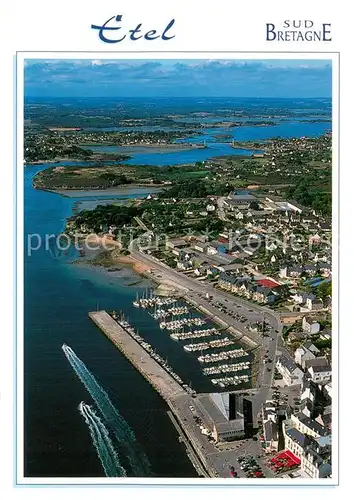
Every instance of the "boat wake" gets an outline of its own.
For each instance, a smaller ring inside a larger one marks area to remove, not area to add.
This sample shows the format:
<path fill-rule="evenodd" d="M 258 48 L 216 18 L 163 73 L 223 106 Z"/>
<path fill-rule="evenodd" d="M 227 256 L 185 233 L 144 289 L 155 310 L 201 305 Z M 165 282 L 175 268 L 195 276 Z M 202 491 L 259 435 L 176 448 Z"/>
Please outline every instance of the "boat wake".
<path fill-rule="evenodd" d="M 86 388 L 93 400 L 94 400 L 107 428 L 111 435 L 119 452 L 123 454 L 122 460 L 126 459 L 128 463 L 123 465 L 129 468 L 133 476 L 150 476 L 150 464 L 146 456 L 141 449 L 131 428 L 111 402 L 108 395 L 100 385 L 86 366 L 68 345 L 63 344 L 62 349 L 66 357 L 74 371 Z"/>
<path fill-rule="evenodd" d="M 109 435 L 108 431 L 98 416 L 92 408 L 83 402 L 81 402 L 78 408 L 86 423 L 88 425 L 91 437 L 98 456 L 100 460 L 105 473 L 106 477 L 126 477 L 127 475 L 125 470 L 120 464 L 119 459 Z"/>

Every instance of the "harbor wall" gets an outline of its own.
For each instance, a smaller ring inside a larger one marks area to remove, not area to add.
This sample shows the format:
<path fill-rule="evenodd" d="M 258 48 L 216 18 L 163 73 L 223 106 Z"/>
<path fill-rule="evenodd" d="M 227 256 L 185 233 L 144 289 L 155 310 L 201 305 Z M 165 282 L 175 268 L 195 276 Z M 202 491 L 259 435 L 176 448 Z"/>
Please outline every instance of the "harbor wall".
<path fill-rule="evenodd" d="M 89 316 L 92 320 L 133 365 L 149 382 L 160 395 L 167 401 L 179 395 L 187 395 L 186 391 L 156 362 L 151 357 L 129 334 L 105 311 L 98 311 L 96 312 L 90 312 Z"/>
<path fill-rule="evenodd" d="M 95 312 L 89 312 L 89 317 L 96 325 L 144 377 L 160 395 L 168 405 L 175 418 L 174 424 L 177 429 L 177 423 L 180 428 L 179 433 L 186 446 L 189 456 L 198 473 L 206 477 L 215 477 L 216 472 L 214 467 L 209 463 L 201 448 L 202 446 L 198 435 L 191 429 L 185 425 L 185 412 L 189 404 L 193 403 L 192 397 L 148 354 L 129 334 L 124 328 L 120 325 L 105 311 L 97 311 Z"/>

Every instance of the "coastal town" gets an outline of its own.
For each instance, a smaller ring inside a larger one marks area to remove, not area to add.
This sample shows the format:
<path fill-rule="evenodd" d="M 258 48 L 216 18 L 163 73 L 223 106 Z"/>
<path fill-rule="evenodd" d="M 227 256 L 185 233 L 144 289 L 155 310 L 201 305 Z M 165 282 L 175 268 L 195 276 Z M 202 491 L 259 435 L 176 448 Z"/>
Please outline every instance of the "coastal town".
<path fill-rule="evenodd" d="M 35 293 L 26 295 L 28 305 L 27 330 L 50 351 L 56 370 L 49 371 L 50 399 L 39 389 L 30 416 L 28 475 L 39 476 L 44 466 L 36 454 L 38 437 L 59 449 L 47 460 L 53 473 L 112 477 L 219 478 L 236 485 L 251 480 L 256 484 L 293 479 L 296 484 L 329 484 L 335 476 L 332 416 L 335 412 L 336 362 L 333 346 L 337 340 L 332 282 L 335 265 L 332 244 L 332 155 L 331 100 L 256 99 L 154 99 L 29 99 L 25 107 L 23 167 L 25 172 L 26 228 L 26 272 Z M 37 425 L 39 409 L 51 415 L 63 408 L 63 420 L 51 419 L 60 440 Z M 81 457 L 90 457 L 89 472 L 81 471 Z M 63 421 L 72 426 L 75 440 L 63 428 Z M 42 368 L 36 363 L 33 374 Z"/>
<path fill-rule="evenodd" d="M 119 254 L 144 264 L 144 275 L 159 286 L 168 284 L 170 309 L 153 297 L 136 299 L 136 307 L 156 308 L 151 314 L 160 321 L 160 328 L 168 328 L 174 341 L 186 341 L 184 351 L 198 354 L 205 376 L 211 376 L 215 387 L 224 388 L 220 393 L 197 394 L 175 374 L 175 384 L 184 386 L 173 391 L 173 396 L 164 396 L 163 388 L 157 390 L 168 402 L 181 436 L 193 450 L 189 454 L 199 474 L 208 477 L 235 477 L 331 478 L 332 319 L 332 263 L 330 194 L 326 189 L 330 176 L 330 134 L 318 139 L 276 140 L 264 146 L 264 151 L 246 159 L 216 158 L 193 165 L 199 178 L 187 181 L 184 175 L 190 175 L 191 168 L 185 168 L 175 177 L 178 167 L 171 170 L 170 180 L 160 179 L 164 189 L 143 199 L 134 200 L 123 206 L 102 204 L 91 210 L 79 212 L 67 221 L 66 233 L 71 237 L 78 233 L 82 238 L 93 233 L 119 243 Z M 126 321 L 118 318 L 118 324 L 150 354 L 154 352 Z M 97 325 L 110 337 L 105 320 L 92 316 Z M 155 360 L 167 374 L 172 369 L 154 353 Z M 316 187 L 311 186 L 311 164 L 317 167 Z M 272 171 L 277 178 L 277 183 L 262 184 L 261 177 L 269 179 Z M 191 310 L 204 314 L 198 320 L 189 316 Z M 201 327 L 206 319 L 219 326 L 220 331 L 214 326 Z M 154 387 L 153 376 L 138 367 Z M 251 182 L 237 173 L 246 170 Z M 250 382 L 247 389 L 239 389 L 236 385 Z M 247 350 L 233 346 L 235 339 Z M 45 170 L 39 182 L 47 181 Z M 51 168 L 49 176 L 57 175 Z M 251 348 L 252 358 L 247 357 Z"/>

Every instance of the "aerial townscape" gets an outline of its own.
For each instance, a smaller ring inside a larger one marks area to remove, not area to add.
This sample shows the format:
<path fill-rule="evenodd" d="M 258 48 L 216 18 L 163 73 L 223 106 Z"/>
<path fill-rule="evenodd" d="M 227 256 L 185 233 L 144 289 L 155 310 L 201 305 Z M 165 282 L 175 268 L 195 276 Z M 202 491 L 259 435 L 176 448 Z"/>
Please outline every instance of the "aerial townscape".
<path fill-rule="evenodd" d="M 25 189 L 25 466 L 26 476 L 224 478 L 237 481 L 246 478 L 324 479 L 332 477 L 332 361 L 332 279 L 332 161 L 331 98 L 293 97 L 191 97 L 73 97 L 69 94 L 54 98 L 33 92 L 36 71 L 50 68 L 50 61 L 27 64 L 29 97 L 25 97 L 24 153 Z"/>

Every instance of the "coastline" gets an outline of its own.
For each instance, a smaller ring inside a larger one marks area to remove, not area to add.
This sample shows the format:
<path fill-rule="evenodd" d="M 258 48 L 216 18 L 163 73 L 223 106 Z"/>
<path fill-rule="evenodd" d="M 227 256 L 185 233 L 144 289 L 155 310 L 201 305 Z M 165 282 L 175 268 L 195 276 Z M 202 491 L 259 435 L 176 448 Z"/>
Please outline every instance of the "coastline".
<path fill-rule="evenodd" d="M 159 149 L 170 149 L 174 151 L 189 149 L 204 149 L 208 146 L 204 146 L 204 144 L 196 143 L 197 144 L 187 143 L 171 143 L 167 144 L 155 143 L 147 143 L 141 142 L 143 143 L 125 144 L 108 144 L 104 143 L 94 144 L 81 144 L 81 146 L 85 146 L 89 150 L 90 146 L 95 148 L 104 147 L 112 147 L 128 149 L 140 148 Z"/>
<path fill-rule="evenodd" d="M 119 196 L 123 195 L 130 194 L 129 190 L 134 194 L 146 194 L 159 192 L 165 188 L 161 186 L 157 186 L 149 184 L 131 184 L 127 185 L 123 185 L 119 187 L 102 189 L 103 188 L 91 189 L 86 188 L 80 189 L 76 187 L 71 189 L 69 188 L 65 189 L 63 188 L 54 189 L 50 189 L 39 187 L 33 187 L 37 190 L 42 191 L 52 192 L 65 197 L 73 198 L 78 197 L 82 198 L 86 197 L 88 198 L 94 196 L 94 197 L 101 196 Z M 149 192 L 145 191 L 149 188 Z"/>
<path fill-rule="evenodd" d="M 181 296 L 188 290 L 176 282 L 165 279 L 157 279 L 153 272 L 154 268 L 135 258 L 130 255 L 125 255 L 121 253 L 121 247 L 119 242 L 112 242 L 117 244 L 114 248 L 108 249 L 103 246 L 103 242 L 105 237 L 101 237 L 93 235 L 93 240 L 101 244 L 101 249 L 96 249 L 97 253 L 93 257 L 85 260 L 77 260 L 73 261 L 73 265 L 80 265 L 88 267 L 92 269 L 100 270 L 106 274 L 106 276 L 111 276 L 116 272 L 118 273 L 122 271 L 122 268 L 131 271 L 124 277 L 135 278 L 139 278 L 143 284 L 145 279 L 152 287 L 156 287 L 155 293 L 159 295 L 174 295 Z"/>
<path fill-rule="evenodd" d="M 114 157 L 114 154 L 110 153 L 97 153 L 93 156 L 81 158 L 57 157 L 53 159 L 48 159 L 32 161 L 28 162 L 24 160 L 24 167 L 28 166 L 43 165 L 54 165 L 58 164 L 62 162 L 81 163 L 89 164 L 90 163 L 99 163 L 105 161 L 117 162 L 119 163 L 128 159 L 129 159 L 129 156 L 119 155 L 120 154 L 115 155 L 119 158 Z"/>
<path fill-rule="evenodd" d="M 115 263 L 116 262 L 127 266 L 132 268 L 134 272 L 140 275 L 144 274 L 142 273 L 150 272 L 151 268 L 142 262 L 132 258 L 130 255 L 121 255 L 113 259 Z"/>
<path fill-rule="evenodd" d="M 86 250 L 88 254 L 93 253 L 93 257 L 87 256 L 88 258 L 82 261 L 78 260 L 73 261 L 73 265 L 87 265 L 94 268 L 103 268 L 110 272 L 116 268 L 117 264 L 121 264 L 125 267 L 131 268 L 139 276 L 150 271 L 151 267 L 138 260 L 133 258 L 129 255 L 125 255 L 121 253 L 122 247 L 121 243 L 113 239 L 106 235 L 102 236 L 94 235 L 93 234 L 83 238 L 89 243 L 94 243 L 98 245 L 98 247 L 94 249 L 89 248 Z"/>
<path fill-rule="evenodd" d="M 242 306 L 234 305 L 227 294 L 209 285 L 203 291 L 205 280 L 183 280 L 184 273 L 170 273 L 163 263 L 168 261 L 154 253 L 148 258 L 131 246 L 131 254 L 116 241 L 103 233 L 113 226 L 110 219 L 105 225 L 77 225 L 78 234 L 87 226 L 87 232 L 98 230 L 98 234 L 82 235 L 80 256 L 74 248 L 53 258 L 47 252 L 42 260 L 40 252 L 33 258 L 26 255 L 25 306 L 31 313 L 25 316 L 24 347 L 26 359 L 32 365 L 26 376 L 30 398 L 25 399 L 27 446 L 25 460 L 25 471 L 29 478 L 46 475 L 65 477 L 68 472 L 74 477 L 98 477 L 102 472 L 87 431 L 77 411 L 77 403 L 83 399 L 83 387 L 73 381 L 73 373 L 58 347 L 58 341 L 70 345 L 106 391 L 119 386 L 119 390 L 112 392 L 112 402 L 126 419 L 151 462 L 154 475 L 158 477 L 188 477 L 188 469 L 183 460 L 190 462 L 183 447 L 189 438 L 183 433 L 178 442 L 166 414 L 166 407 L 137 372 L 87 320 L 87 312 L 102 309 L 121 313 L 161 357 L 169 361 L 178 374 L 192 385 L 200 385 L 200 393 L 232 391 L 243 396 L 239 386 L 222 389 L 209 383 L 209 377 L 201 373 L 201 365 L 194 355 L 185 354 L 182 343 L 174 342 L 160 330 L 158 322 L 146 311 L 133 307 L 135 298 L 152 295 L 172 296 L 192 310 L 199 303 L 198 312 L 214 324 L 214 316 L 220 319 L 215 324 L 222 332 L 226 323 L 232 325 L 224 332 L 235 337 L 235 342 L 250 351 L 251 379 L 242 390 L 254 397 L 254 408 L 259 409 L 262 402 L 272 398 L 272 386 L 278 341 L 282 347 L 281 333 L 264 339 L 264 347 L 252 349 L 240 336 L 256 318 L 273 318 L 259 308 L 247 314 L 247 300 L 234 300 Z M 159 184 L 124 184 L 113 187 L 60 189 L 61 181 L 52 183 L 60 188 L 34 188 L 31 175 L 42 169 L 60 170 L 60 160 L 46 164 L 40 160 L 29 169 L 24 168 L 26 192 L 25 236 L 36 230 L 41 234 L 66 232 L 61 226 L 77 211 L 90 210 L 98 205 L 114 205 L 112 212 L 121 205 L 133 206 L 135 198 L 145 198 L 156 191 L 167 191 L 170 186 Z M 185 144 L 167 145 L 134 145 L 129 149 L 140 159 L 146 159 L 146 166 L 163 164 L 180 165 L 185 158 L 200 161 L 199 170 L 208 169 L 209 157 L 213 154 L 233 158 L 238 153 L 236 161 L 230 162 L 232 172 L 241 163 L 240 173 L 246 172 L 245 181 L 252 183 L 244 189 L 259 189 L 263 198 L 262 176 L 247 176 L 249 162 L 256 168 L 269 159 L 250 161 L 262 149 L 254 147 L 250 157 L 241 141 L 231 150 L 226 144 L 219 147 L 212 138 L 206 150 Z M 243 446 L 237 442 L 225 457 L 238 468 L 236 457 L 259 452 L 263 456 L 259 436 L 257 441 L 245 440 Z M 105 161 L 96 166 L 92 160 L 78 161 L 67 170 L 79 170 L 81 166 L 107 167 L 121 172 L 119 163 Z M 237 307 L 240 315 L 244 311 L 248 321 L 241 324 L 231 314 Z M 270 365 L 262 364 L 267 342 L 271 348 Z M 227 460 L 218 473 L 219 478 L 230 476 Z M 226 314 L 216 306 L 218 298 L 230 313 Z M 277 196 L 277 173 L 270 186 Z M 222 176 L 226 170 L 227 159 L 218 166 Z M 193 415 L 186 404 L 186 413 L 194 426 Z M 230 443 L 223 443 L 217 448 L 229 450 Z M 141 410 L 142 400 L 145 407 L 154 410 L 147 413 Z M 201 131 L 191 140 L 202 140 Z M 142 222 L 150 226 L 150 219 L 141 218 Z M 254 329 L 250 333 L 251 339 L 258 335 Z M 193 174 L 189 178 L 198 181 L 200 177 Z M 98 177 L 106 169 L 96 169 Z M 244 188 L 238 178 L 235 182 L 237 191 L 239 183 Z M 39 450 L 38 443 L 47 445 Z M 134 231 L 132 238 L 140 235 Z M 49 415 L 44 420 L 39 415 Z"/>
<path fill-rule="evenodd" d="M 90 150 L 89 146 L 96 148 L 103 147 L 116 147 L 126 151 L 127 153 L 136 151 L 134 149 L 142 148 L 168 150 L 171 150 L 175 152 L 187 150 L 202 149 L 207 149 L 206 145 L 198 143 L 197 144 L 187 143 L 174 143 L 166 144 L 152 143 L 154 144 L 139 143 L 118 145 L 116 144 L 103 144 L 80 144 L 79 147 L 83 146 L 87 149 Z M 24 166 L 40 165 L 45 164 L 56 164 L 62 162 L 92 163 L 104 161 L 114 161 L 121 162 L 125 158 L 119 159 L 110 158 L 114 153 L 101 153 L 97 152 L 94 157 L 86 158 L 76 158 L 60 157 L 52 159 L 46 159 L 28 162 L 24 161 Z M 118 155 L 122 151 L 118 151 Z"/>

